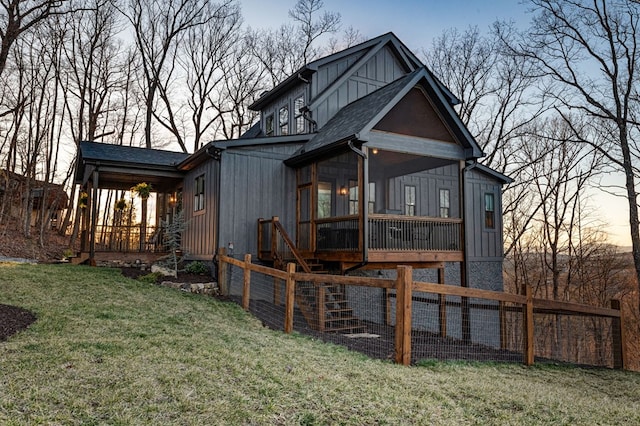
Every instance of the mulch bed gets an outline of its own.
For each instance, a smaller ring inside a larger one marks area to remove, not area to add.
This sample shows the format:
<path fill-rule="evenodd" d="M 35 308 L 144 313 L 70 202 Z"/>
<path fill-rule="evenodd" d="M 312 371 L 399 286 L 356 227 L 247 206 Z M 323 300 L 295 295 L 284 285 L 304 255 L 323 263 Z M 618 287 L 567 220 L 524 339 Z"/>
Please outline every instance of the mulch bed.
<path fill-rule="evenodd" d="M 31 312 L 22 308 L 8 305 L 0 304 L 0 341 L 5 341 L 14 334 L 29 327 L 32 323 L 36 321 L 36 316 Z"/>
<path fill-rule="evenodd" d="M 168 281 L 186 283 L 204 283 L 216 281 L 216 279 L 207 274 L 192 274 L 181 272 L 179 272 L 177 277 L 165 276 L 160 277 L 156 280 L 158 284 L 164 281 Z M 120 269 L 123 276 L 133 279 L 137 279 L 137 278 L 151 273 L 147 270 L 142 270 L 138 267 L 122 267 Z"/>

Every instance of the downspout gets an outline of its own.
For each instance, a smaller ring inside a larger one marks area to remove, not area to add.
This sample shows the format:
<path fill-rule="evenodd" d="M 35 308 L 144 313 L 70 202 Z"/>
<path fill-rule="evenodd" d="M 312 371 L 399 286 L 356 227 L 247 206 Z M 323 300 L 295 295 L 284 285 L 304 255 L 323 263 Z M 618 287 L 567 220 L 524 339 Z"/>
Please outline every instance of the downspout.
<path fill-rule="evenodd" d="M 209 151 L 214 147 L 210 147 L 206 148 L 205 152 L 209 157 L 218 162 L 217 179 L 217 184 L 215 187 L 215 192 L 214 196 L 217 200 L 217 208 L 214 233 L 215 234 L 214 245 L 215 243 L 213 260 L 214 270 L 212 270 L 212 274 L 217 280 L 218 274 L 218 266 L 219 268 L 218 258 L 220 219 L 220 212 L 221 172 L 221 159 L 222 149 L 216 147 L 213 152 Z"/>
<path fill-rule="evenodd" d="M 364 152 L 353 145 L 353 141 L 358 139 L 359 135 L 355 134 L 353 139 L 349 140 L 347 144 L 350 150 L 355 153 L 363 159 L 363 165 L 362 180 L 364 197 L 362 197 L 362 209 L 363 224 L 362 222 L 363 230 L 363 257 L 361 262 L 343 271 L 345 275 L 349 272 L 363 267 L 368 264 L 368 243 L 369 239 L 368 214 L 368 210 L 366 207 L 365 200 L 368 200 L 368 185 L 365 183 L 368 182 L 368 160 L 367 156 Z"/>

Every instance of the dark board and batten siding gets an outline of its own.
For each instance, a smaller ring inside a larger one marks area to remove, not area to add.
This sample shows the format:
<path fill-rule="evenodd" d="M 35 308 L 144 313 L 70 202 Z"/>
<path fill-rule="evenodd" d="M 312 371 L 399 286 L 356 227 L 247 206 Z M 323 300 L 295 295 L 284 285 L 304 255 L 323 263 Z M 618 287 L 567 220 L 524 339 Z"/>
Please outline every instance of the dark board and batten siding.
<path fill-rule="evenodd" d="M 184 179 L 183 194 L 183 208 L 186 225 L 182 240 L 182 247 L 188 259 L 211 260 L 215 252 L 217 241 L 216 219 L 219 209 L 218 183 L 220 163 L 211 159 L 189 172 Z M 205 186 L 204 209 L 196 212 L 194 206 L 195 179 L 204 174 Z"/>
<path fill-rule="evenodd" d="M 312 113 L 320 129 L 325 124 L 342 108 L 348 104 L 367 95 L 406 74 L 390 49 L 386 46 L 368 60 L 334 91 L 326 94 L 326 98 L 319 103 Z M 313 100 L 321 94 L 319 90 L 324 80 L 325 68 L 339 67 L 339 63 L 330 63 L 320 68 L 314 78 L 312 85 Z M 332 80 L 337 80 L 339 75 Z M 335 72 L 329 75 L 334 76 Z"/>
<path fill-rule="evenodd" d="M 283 161 L 300 148 L 300 144 L 255 147 L 251 149 L 230 149 L 222 153 L 220 237 L 219 243 L 225 247 L 232 242 L 234 246 L 234 254 L 252 253 L 255 257 L 257 251 L 257 219 L 279 216 L 292 238 L 295 234 L 296 188 L 296 171 L 284 165 Z"/>
<path fill-rule="evenodd" d="M 467 230 L 467 247 L 469 259 L 480 261 L 485 260 L 494 260 L 502 262 L 503 256 L 503 227 L 501 211 L 502 204 L 501 195 L 501 184 L 481 173 L 476 170 L 467 171 L 465 184 L 467 208 L 466 214 Z M 495 228 L 487 229 L 485 225 L 484 208 L 484 197 L 486 193 L 494 193 L 495 219 Z"/>

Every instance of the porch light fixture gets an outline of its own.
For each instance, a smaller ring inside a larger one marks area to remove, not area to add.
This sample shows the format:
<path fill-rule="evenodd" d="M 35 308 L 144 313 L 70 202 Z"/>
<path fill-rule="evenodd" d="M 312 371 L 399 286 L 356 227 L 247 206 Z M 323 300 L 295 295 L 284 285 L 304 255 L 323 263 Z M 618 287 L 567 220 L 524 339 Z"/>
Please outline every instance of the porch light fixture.
<path fill-rule="evenodd" d="M 345 196 L 348 195 L 348 190 L 345 186 L 341 186 L 339 190 L 339 195 Z"/>
<path fill-rule="evenodd" d="M 372 151 L 372 153 L 375 155 L 379 153 L 377 152 L 379 152 L 377 148 L 373 148 Z"/>

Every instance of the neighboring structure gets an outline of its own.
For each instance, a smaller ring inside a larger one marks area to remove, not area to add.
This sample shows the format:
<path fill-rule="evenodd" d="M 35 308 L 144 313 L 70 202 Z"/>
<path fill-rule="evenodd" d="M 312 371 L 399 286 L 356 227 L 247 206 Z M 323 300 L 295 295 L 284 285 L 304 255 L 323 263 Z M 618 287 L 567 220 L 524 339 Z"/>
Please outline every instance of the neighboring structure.
<path fill-rule="evenodd" d="M 313 263 L 347 272 L 354 270 L 381 270 L 394 268 L 399 263 L 413 265 L 415 269 L 439 270 L 438 281 L 502 291 L 502 241 L 501 186 L 511 179 L 475 162 L 483 153 L 452 108 L 458 101 L 394 35 L 390 33 L 310 63 L 258 99 L 250 108 L 260 112 L 260 121 L 237 140 L 210 142 L 192 155 L 85 142 L 81 143 L 76 182 L 97 192 L 97 188 L 128 188 L 144 180 L 160 193 L 158 218 L 164 218 L 175 208 L 182 208 L 188 225 L 182 236 L 183 251 L 192 259 L 211 261 L 219 247 L 233 248 L 235 254 L 251 253 L 261 261 L 280 263 L 293 257 L 307 269 Z M 96 209 L 84 222 L 93 233 L 88 242 L 95 252 Z"/>
<path fill-rule="evenodd" d="M 46 227 L 56 230 L 63 211 L 67 208 L 68 196 L 62 185 L 27 178 L 26 176 L 0 169 L 0 199 L 5 209 L 2 213 L 14 218 L 22 218 L 24 210 L 28 210 L 31 226 L 36 226 L 39 218 L 44 221 Z"/>

